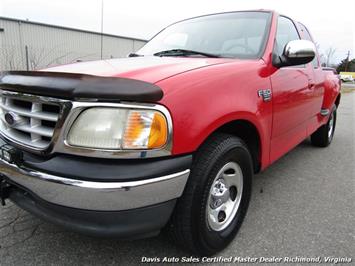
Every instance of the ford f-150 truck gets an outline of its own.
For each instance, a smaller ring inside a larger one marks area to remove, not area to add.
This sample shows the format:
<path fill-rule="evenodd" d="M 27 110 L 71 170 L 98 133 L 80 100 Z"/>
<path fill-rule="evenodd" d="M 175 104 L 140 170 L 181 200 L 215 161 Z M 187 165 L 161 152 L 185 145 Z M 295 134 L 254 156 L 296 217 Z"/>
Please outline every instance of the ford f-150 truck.
<path fill-rule="evenodd" d="M 212 14 L 185 20 L 167 27 L 150 40 L 143 48 L 126 58 L 77 63 L 34 71 L 11 71 L 2 73 L 0 83 L 1 94 L 0 107 L 1 157 L 0 162 L 2 203 L 9 199 L 22 208 L 46 220 L 73 230 L 88 234 L 108 237 L 137 238 L 156 235 L 164 228 L 179 243 L 196 254 L 211 255 L 221 250 L 231 242 L 241 225 L 247 210 L 252 188 L 252 176 L 267 167 L 308 137 L 315 146 L 326 147 L 332 142 L 336 121 L 336 111 L 340 101 L 340 82 L 334 72 L 322 70 L 310 33 L 304 25 L 274 11 L 257 10 Z"/>

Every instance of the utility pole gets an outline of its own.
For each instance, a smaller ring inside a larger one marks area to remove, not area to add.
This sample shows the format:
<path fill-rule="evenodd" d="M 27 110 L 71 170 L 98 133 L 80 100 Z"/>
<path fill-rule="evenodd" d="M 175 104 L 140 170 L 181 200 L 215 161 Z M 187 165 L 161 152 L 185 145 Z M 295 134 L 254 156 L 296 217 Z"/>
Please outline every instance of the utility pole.
<path fill-rule="evenodd" d="M 102 61 L 103 58 L 103 24 L 104 20 L 103 16 L 104 10 L 104 0 L 102 0 L 101 11 L 101 50 L 100 55 Z"/>
<path fill-rule="evenodd" d="M 23 70 L 24 68 L 24 64 L 26 59 L 25 58 L 25 54 L 24 56 L 23 49 L 24 43 L 23 38 L 22 25 L 21 21 L 18 22 L 19 38 L 19 45 L 21 56 L 21 62 L 20 69 Z"/>
<path fill-rule="evenodd" d="M 26 70 L 29 71 L 29 54 L 28 47 L 29 46 L 25 45 L 25 49 L 26 63 Z"/>
<path fill-rule="evenodd" d="M 347 59 L 345 67 L 345 72 L 347 72 L 349 61 L 350 51 L 348 51 L 347 55 Z"/>

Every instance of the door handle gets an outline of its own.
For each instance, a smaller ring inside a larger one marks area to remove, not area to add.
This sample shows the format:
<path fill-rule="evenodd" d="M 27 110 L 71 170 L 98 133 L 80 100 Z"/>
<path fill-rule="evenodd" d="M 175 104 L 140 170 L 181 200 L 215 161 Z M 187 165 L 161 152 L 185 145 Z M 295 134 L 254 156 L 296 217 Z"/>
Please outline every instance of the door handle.
<path fill-rule="evenodd" d="M 315 83 L 313 82 L 309 82 L 308 84 L 308 88 L 311 89 L 315 86 Z"/>

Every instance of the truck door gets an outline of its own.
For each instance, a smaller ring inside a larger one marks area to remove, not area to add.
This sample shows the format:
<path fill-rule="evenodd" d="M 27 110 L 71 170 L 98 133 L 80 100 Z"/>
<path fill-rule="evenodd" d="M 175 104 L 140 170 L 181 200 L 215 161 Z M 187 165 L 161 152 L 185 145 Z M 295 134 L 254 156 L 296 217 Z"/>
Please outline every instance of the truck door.
<path fill-rule="evenodd" d="M 271 141 L 270 160 L 274 161 L 298 144 L 307 137 L 307 123 L 310 117 L 310 111 L 309 111 L 312 87 L 314 86 L 313 77 L 313 71 L 308 65 L 298 65 L 300 66 L 284 67 L 277 70 L 271 77 L 272 88 L 273 116 L 273 124 Z M 279 16 L 277 26 L 277 30 L 274 47 L 274 52 L 281 55 L 286 44 L 290 41 L 300 39 L 299 34 L 292 20 L 283 16 Z"/>
<path fill-rule="evenodd" d="M 311 99 L 309 103 L 310 120 L 308 126 L 308 135 L 312 134 L 319 126 L 319 122 L 317 117 L 319 114 L 322 107 L 323 100 L 325 88 L 324 83 L 324 74 L 322 69 L 320 66 L 318 58 L 318 53 L 313 60 L 313 61 L 307 64 L 311 70 L 313 74 L 312 85 L 313 85 L 310 92 L 311 94 Z M 300 31 L 301 31 L 302 39 L 308 40 L 314 42 L 309 32 L 306 27 L 302 23 L 298 23 Z"/>

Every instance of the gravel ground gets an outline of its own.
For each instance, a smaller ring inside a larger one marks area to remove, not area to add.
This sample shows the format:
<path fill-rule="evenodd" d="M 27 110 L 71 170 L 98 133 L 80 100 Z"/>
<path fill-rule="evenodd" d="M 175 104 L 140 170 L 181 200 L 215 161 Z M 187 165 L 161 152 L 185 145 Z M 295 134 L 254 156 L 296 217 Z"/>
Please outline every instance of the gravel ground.
<path fill-rule="evenodd" d="M 253 194 L 248 214 L 238 236 L 228 248 L 216 256 L 229 257 L 313 257 L 320 256 L 324 263 L 324 257 L 353 257 L 353 264 L 355 259 L 355 178 L 354 170 L 355 148 L 354 144 L 355 122 L 355 93 L 348 93 L 343 95 L 338 114 L 338 121 L 335 137 L 331 146 L 325 149 L 312 147 L 308 139 L 262 173 L 255 176 Z M 102 265 L 113 264 L 126 265 L 139 263 L 143 257 L 174 257 L 181 258 L 187 255 L 163 236 L 137 241 L 124 241 L 96 239 L 69 232 L 40 220 L 11 204 L 0 208 L 0 265 Z"/>

